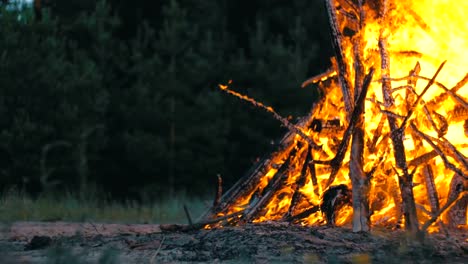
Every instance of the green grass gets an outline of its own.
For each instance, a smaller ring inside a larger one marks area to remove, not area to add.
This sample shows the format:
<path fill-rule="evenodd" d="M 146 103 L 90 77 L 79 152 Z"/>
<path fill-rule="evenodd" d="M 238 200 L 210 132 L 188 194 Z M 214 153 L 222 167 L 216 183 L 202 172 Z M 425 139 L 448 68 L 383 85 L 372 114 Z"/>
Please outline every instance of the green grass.
<path fill-rule="evenodd" d="M 183 209 L 184 203 L 189 210 L 193 221 L 207 209 L 206 203 L 200 198 L 189 197 L 183 194 L 178 195 L 173 199 L 163 199 L 149 203 L 141 204 L 133 201 L 121 202 L 104 202 L 94 198 L 81 199 L 74 195 L 67 195 L 60 197 L 41 196 L 35 199 L 32 198 L 19 192 L 9 191 L 1 195 L 0 200 L 0 222 L 31 221 L 59 221 L 82 222 L 89 221 L 119 223 L 187 223 L 187 218 Z"/>

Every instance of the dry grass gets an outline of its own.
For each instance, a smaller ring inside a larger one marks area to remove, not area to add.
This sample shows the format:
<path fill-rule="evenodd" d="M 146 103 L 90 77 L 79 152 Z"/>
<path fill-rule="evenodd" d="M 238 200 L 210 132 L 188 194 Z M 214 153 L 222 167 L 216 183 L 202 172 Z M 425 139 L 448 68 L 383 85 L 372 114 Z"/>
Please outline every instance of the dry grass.
<path fill-rule="evenodd" d="M 19 221 L 65 221 L 82 222 L 87 221 L 121 223 L 186 223 L 187 219 L 182 206 L 186 204 L 190 211 L 193 219 L 203 212 L 206 208 L 205 204 L 201 198 L 189 197 L 183 194 L 178 195 L 172 199 L 163 199 L 149 203 L 140 204 L 134 201 L 118 202 L 105 202 L 89 196 L 85 199 L 81 199 L 74 195 L 67 195 L 60 197 L 41 196 L 35 199 L 16 191 L 9 191 L 2 194 L 0 198 L 0 222 L 5 223 Z"/>

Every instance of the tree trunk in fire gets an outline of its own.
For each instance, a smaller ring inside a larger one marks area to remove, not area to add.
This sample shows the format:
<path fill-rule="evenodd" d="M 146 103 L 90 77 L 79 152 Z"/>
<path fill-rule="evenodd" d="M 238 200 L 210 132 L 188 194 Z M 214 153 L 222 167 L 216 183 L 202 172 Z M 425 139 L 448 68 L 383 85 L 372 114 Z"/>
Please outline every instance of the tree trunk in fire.
<path fill-rule="evenodd" d="M 363 128 L 364 124 L 364 116 L 361 114 L 355 128 L 352 141 L 350 159 L 350 177 L 352 182 L 353 216 L 353 232 L 370 231 L 369 208 L 369 182 L 363 168 L 364 142 L 364 132 Z"/>

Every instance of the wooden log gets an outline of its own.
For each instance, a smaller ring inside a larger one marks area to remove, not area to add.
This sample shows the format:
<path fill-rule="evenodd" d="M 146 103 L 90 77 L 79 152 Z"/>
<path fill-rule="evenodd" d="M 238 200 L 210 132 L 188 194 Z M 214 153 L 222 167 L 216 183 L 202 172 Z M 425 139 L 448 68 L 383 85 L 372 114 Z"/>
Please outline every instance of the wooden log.
<path fill-rule="evenodd" d="M 369 191 L 369 179 L 364 171 L 364 133 L 365 129 L 364 116 L 364 104 L 365 100 L 361 98 L 365 97 L 373 76 L 374 70 L 372 67 L 370 71 L 365 77 L 361 88 L 354 88 L 357 90 L 359 89 L 361 94 L 356 97 L 355 109 L 353 109 L 359 113 L 356 118 L 356 123 L 352 138 L 350 159 L 349 168 L 350 177 L 352 184 L 353 216 L 353 232 L 359 232 L 363 231 L 366 232 L 370 231 Z M 356 78 L 360 78 L 357 75 Z"/>
<path fill-rule="evenodd" d="M 404 131 L 398 127 L 396 118 L 390 115 L 387 115 L 387 119 L 390 127 L 390 137 L 392 142 L 395 161 L 398 168 L 403 171 L 403 176 L 399 177 L 399 185 L 402 198 L 403 208 L 405 220 L 405 228 L 414 238 L 418 234 L 419 228 L 413 190 L 413 181 L 408 172 L 408 168 L 406 159 L 405 148 L 403 143 Z M 394 100 L 391 95 L 390 69 L 390 61 L 385 38 L 381 37 L 378 42 L 381 60 L 382 84 L 382 91 L 384 98 L 384 103 L 387 108 L 389 108 L 394 105 Z"/>
<path fill-rule="evenodd" d="M 449 141 L 444 137 L 439 138 L 435 138 L 431 137 L 431 139 L 437 143 L 444 151 L 446 153 L 457 161 L 461 168 L 464 173 L 461 175 L 467 175 L 468 171 L 468 160 L 466 156 L 462 153 Z"/>
<path fill-rule="evenodd" d="M 338 77 L 340 82 L 340 86 L 342 93 L 348 121 L 350 121 L 353 107 L 351 92 L 351 86 L 349 82 L 347 77 L 350 76 L 343 55 L 344 54 L 342 45 L 343 43 L 342 36 L 339 28 L 337 14 L 336 5 L 334 0 L 325 0 L 326 6 L 332 38 L 332 45 L 334 49 L 334 53 L 336 58 L 338 73 Z"/>
<path fill-rule="evenodd" d="M 428 164 L 423 168 L 423 174 L 426 186 L 428 198 L 430 203 L 431 209 L 431 214 L 436 214 L 440 209 L 438 192 L 437 191 L 435 182 L 434 177 L 434 173 L 432 167 L 432 166 L 436 165 L 432 162 Z"/>
<path fill-rule="evenodd" d="M 428 198 L 430 204 L 431 210 L 430 215 L 436 214 L 440 208 L 439 202 L 439 198 L 435 182 L 434 175 L 432 167 L 436 165 L 432 159 L 437 155 L 431 155 L 431 159 L 427 159 L 424 163 L 420 163 L 414 166 L 414 171 L 421 165 L 423 165 L 422 172 L 424 179 L 426 187 Z M 413 131 L 411 134 L 413 141 L 415 145 L 415 149 L 419 149 L 423 148 L 423 143 Z"/>
<path fill-rule="evenodd" d="M 291 217 L 295 211 L 298 202 L 299 202 L 302 195 L 299 190 L 305 185 L 307 181 L 307 177 L 308 173 L 309 163 L 312 159 L 312 148 L 309 146 L 307 150 L 305 159 L 301 169 L 301 173 L 298 181 L 297 181 L 288 211 L 283 218 L 287 219 Z"/>
<path fill-rule="evenodd" d="M 378 140 L 382 137 L 382 130 L 384 126 L 386 118 L 383 114 L 376 129 L 373 136 L 372 140 L 368 141 L 369 142 L 367 146 L 368 148 L 369 153 L 376 153 L 377 149 L 376 148 Z"/>
<path fill-rule="evenodd" d="M 367 76 L 364 77 L 363 52 L 362 48 L 363 46 L 361 32 L 362 28 L 362 24 L 365 19 L 365 13 L 362 5 L 362 1 L 357 1 L 358 7 L 356 8 L 358 12 L 360 21 L 359 30 L 353 37 L 354 69 L 354 110 L 359 109 L 356 123 L 352 138 L 349 168 L 349 173 L 352 184 L 353 224 L 353 232 L 366 232 L 370 231 L 369 188 L 370 179 L 364 171 L 364 137 L 365 125 L 364 106 L 365 100 L 358 100 L 364 91 L 364 98 L 366 97 L 368 88 L 373 76 L 374 69 L 372 68 Z"/>
<path fill-rule="evenodd" d="M 438 155 L 436 151 L 435 152 L 434 150 L 427 153 L 421 155 L 408 162 L 408 166 L 416 166 L 416 167 L 428 162 L 429 161 Z"/>
<path fill-rule="evenodd" d="M 448 225 L 451 228 L 456 228 L 461 225 L 467 225 L 467 215 L 468 199 L 468 195 L 465 195 L 455 203 L 449 210 L 447 215 Z M 449 194 L 448 196 L 448 200 L 452 200 L 458 197 L 463 190 L 468 190 L 468 180 L 464 179 L 459 174 L 455 174 L 451 181 Z"/>
<path fill-rule="evenodd" d="M 319 205 L 315 205 L 309 208 L 308 208 L 302 212 L 295 215 L 291 215 L 290 217 L 285 218 L 285 221 L 291 222 L 295 222 L 303 219 L 306 218 L 312 214 L 317 212 L 320 211 L 320 207 Z"/>
<path fill-rule="evenodd" d="M 313 157 L 313 153 L 311 153 L 311 158 L 312 158 L 310 162 L 309 163 L 309 171 L 311 176 L 311 180 L 314 188 L 314 193 L 318 196 L 320 196 L 320 191 L 317 177 L 317 173 L 315 164 L 312 157 Z"/>

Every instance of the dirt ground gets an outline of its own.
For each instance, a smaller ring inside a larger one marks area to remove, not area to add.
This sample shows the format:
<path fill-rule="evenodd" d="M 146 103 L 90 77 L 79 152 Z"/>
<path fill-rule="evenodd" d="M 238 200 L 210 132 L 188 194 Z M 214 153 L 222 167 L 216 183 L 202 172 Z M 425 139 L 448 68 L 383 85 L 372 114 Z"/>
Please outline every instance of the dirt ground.
<path fill-rule="evenodd" d="M 0 263 L 399 263 L 468 263 L 468 232 L 462 231 L 446 234 L 433 234 L 425 238 L 425 243 L 421 244 L 408 241 L 402 231 L 375 230 L 370 234 L 354 233 L 348 228 L 304 227 L 282 223 L 251 224 L 239 227 L 230 227 L 208 230 L 178 231 L 174 229 L 169 230 L 168 225 L 137 225 L 55 222 L 51 223 L 21 222 L 2 226 L 0 236 Z"/>

